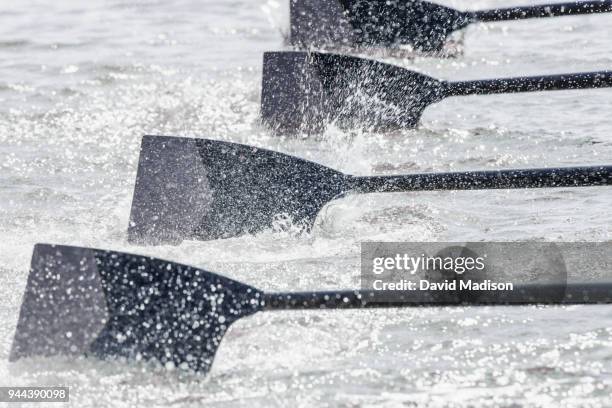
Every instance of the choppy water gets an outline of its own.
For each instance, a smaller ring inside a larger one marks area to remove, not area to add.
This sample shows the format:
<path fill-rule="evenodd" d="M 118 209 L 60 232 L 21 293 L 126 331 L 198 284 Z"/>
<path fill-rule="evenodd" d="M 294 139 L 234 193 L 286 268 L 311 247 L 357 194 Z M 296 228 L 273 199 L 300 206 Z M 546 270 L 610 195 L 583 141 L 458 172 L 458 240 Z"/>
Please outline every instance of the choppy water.
<path fill-rule="evenodd" d="M 612 191 L 608 188 L 569 190 L 397 194 L 351 197 L 327 206 L 311 234 L 295 234 L 291 229 L 215 242 L 186 242 L 178 247 L 132 247 L 126 243 L 126 229 L 141 136 L 145 134 L 200 136 L 251 143 L 288 152 L 355 174 L 388 174 L 408 172 L 612 163 L 612 90 L 579 91 L 450 99 L 428 109 L 419 130 L 382 134 L 352 133 L 331 129 L 316 141 L 272 138 L 258 123 L 262 51 L 284 48 L 285 4 L 276 0 L 236 1 L 193 0 L 120 2 L 107 0 L 47 2 L 24 0 L 3 2 L 0 17 L 0 385 L 71 385 L 73 406 L 200 406 L 204 404 L 264 406 L 612 406 L 612 309 L 608 307 L 569 307 L 473 308 L 302 313 L 266 313 L 238 322 L 226 336 L 210 375 L 205 377 L 130 363 L 61 359 L 34 359 L 10 365 L 7 361 L 33 244 L 43 242 L 93 246 L 150 254 L 207 268 L 265 289 L 288 290 L 356 287 L 359 283 L 359 243 L 364 240 L 610 240 L 612 236 Z M 612 15 L 472 26 L 464 36 L 465 53 L 452 59 L 390 60 L 444 78 L 455 79 L 612 69 Z M 458 7 L 484 8 L 509 4 L 494 0 L 445 2 Z"/>

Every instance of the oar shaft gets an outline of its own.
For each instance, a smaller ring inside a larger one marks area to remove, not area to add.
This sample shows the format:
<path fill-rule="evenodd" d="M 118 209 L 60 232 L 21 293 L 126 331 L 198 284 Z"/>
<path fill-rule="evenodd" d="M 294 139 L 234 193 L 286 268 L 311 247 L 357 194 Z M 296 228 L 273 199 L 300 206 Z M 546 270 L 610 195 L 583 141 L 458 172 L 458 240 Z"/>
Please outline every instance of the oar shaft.
<path fill-rule="evenodd" d="M 546 5 L 540 5 L 477 11 L 472 13 L 474 21 L 489 22 L 538 18 L 601 13 L 605 13 L 612 12 L 612 1 L 588 1 L 550 4 Z"/>
<path fill-rule="evenodd" d="M 351 180 L 352 186 L 354 191 L 363 193 L 450 190 L 514 189 L 536 188 L 580 187 L 612 185 L 612 166 L 593 166 L 589 167 L 577 167 L 542 169 L 526 169 L 445 173 L 428 173 L 397 176 L 357 177 Z"/>
<path fill-rule="evenodd" d="M 276 293 L 266 294 L 264 300 L 264 310 L 304 310 L 337 309 L 389 308 L 402 307 L 435 306 L 470 305 L 474 306 L 489 305 L 569 304 L 601 304 L 612 303 L 612 282 L 604 283 L 578 284 L 563 285 L 559 284 L 531 284 L 513 285 L 513 290 L 493 291 L 473 291 L 468 294 L 455 291 L 438 291 L 416 290 L 394 294 L 393 299 L 385 300 L 381 292 L 363 291 Z"/>
<path fill-rule="evenodd" d="M 484 95 L 489 94 L 534 92 L 558 90 L 564 90 L 587 89 L 612 87 L 612 71 L 600 71 L 581 73 L 539 76 L 508 78 L 468 81 L 448 82 L 445 94 L 447 96 Z"/>

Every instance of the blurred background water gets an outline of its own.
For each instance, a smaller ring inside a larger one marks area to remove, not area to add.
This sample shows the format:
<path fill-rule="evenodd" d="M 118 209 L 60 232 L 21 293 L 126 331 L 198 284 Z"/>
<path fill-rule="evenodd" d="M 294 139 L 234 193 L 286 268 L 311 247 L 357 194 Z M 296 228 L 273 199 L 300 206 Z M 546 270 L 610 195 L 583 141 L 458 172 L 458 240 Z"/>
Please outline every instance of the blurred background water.
<path fill-rule="evenodd" d="M 253 236 L 210 242 L 186 242 L 177 247 L 133 247 L 126 243 L 126 232 L 141 135 L 150 134 L 197 136 L 248 143 L 290 153 L 354 174 L 390 174 L 411 172 L 600 164 L 612 162 L 612 89 L 453 98 L 428 108 L 419 129 L 389 133 L 344 132 L 332 127 L 315 139 L 273 137 L 258 123 L 262 51 L 286 49 L 284 36 L 288 29 L 287 3 L 275 0 L 235 1 L 190 0 L 125 2 L 106 0 L 46 2 L 8 0 L 0 9 L 0 385 L 70 385 L 73 406 L 242 406 L 603 406 L 612 406 L 612 315 L 610 307 L 459 308 L 414 310 L 266 313 L 238 322 L 227 335 L 208 377 L 156 368 L 151 365 L 89 359 L 36 358 L 9 365 L 7 361 L 34 242 L 45 242 L 98 247 L 149 254 L 206 268 L 265 289 L 284 290 L 350 288 L 359 286 L 359 247 L 363 240 L 408 241 L 466 241 L 497 240 L 610 241 L 612 234 L 612 193 L 609 188 L 385 194 L 349 197 L 326 206 L 311 234 L 289 225 Z M 387 59 L 447 80 L 612 69 L 612 16 L 599 15 L 471 26 L 462 36 L 464 51 L 452 58 Z M 508 5 L 507 1 L 455 1 L 443 4 L 474 9 Z"/>

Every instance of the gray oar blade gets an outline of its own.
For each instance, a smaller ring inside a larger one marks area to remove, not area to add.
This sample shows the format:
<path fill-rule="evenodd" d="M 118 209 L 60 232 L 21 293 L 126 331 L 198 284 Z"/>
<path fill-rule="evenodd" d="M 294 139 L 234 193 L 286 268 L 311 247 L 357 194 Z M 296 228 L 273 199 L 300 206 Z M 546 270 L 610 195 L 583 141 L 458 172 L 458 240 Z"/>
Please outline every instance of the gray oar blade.
<path fill-rule="evenodd" d="M 196 239 L 207 240 L 236 237 L 240 235 L 259 232 L 273 227 L 276 220 L 286 215 L 293 223 L 310 228 L 314 222 L 319 211 L 325 204 L 345 191 L 346 175 L 318 164 L 280 153 L 245 145 L 205 139 L 191 139 L 172 137 L 145 136 L 143 139 L 128 231 L 128 241 L 143 244 L 179 243 L 182 239 Z"/>
<path fill-rule="evenodd" d="M 153 258 L 110 251 L 40 244 L 35 247 L 28 279 L 10 357 L 12 361 L 25 357 L 63 355 L 93 355 L 99 357 L 122 357 L 157 361 L 163 364 L 205 372 L 209 369 L 224 334 L 233 322 L 261 310 L 263 294 L 254 288 L 200 269 Z"/>
<path fill-rule="evenodd" d="M 289 42 L 293 45 L 306 48 L 335 45 L 340 46 L 354 46 L 360 43 L 361 36 L 351 24 L 347 17 L 346 10 L 340 0 L 289 0 L 290 12 L 290 33 Z"/>
<path fill-rule="evenodd" d="M 268 52 L 264 54 L 261 106 L 262 121 L 275 132 L 284 134 L 305 133 L 321 133 L 330 122 L 342 128 L 359 128 L 371 130 L 380 130 L 416 127 L 425 108 L 445 97 L 445 83 L 429 76 L 400 67 L 371 60 L 337 54 L 296 52 Z"/>
<path fill-rule="evenodd" d="M 465 27 L 474 20 L 471 15 L 442 5 L 418 0 L 397 1 L 377 0 L 290 0 L 290 43 L 303 48 L 332 46 L 339 47 L 387 47 L 392 48 L 407 45 L 418 51 L 437 52 L 442 50 L 449 35 L 454 31 Z"/>

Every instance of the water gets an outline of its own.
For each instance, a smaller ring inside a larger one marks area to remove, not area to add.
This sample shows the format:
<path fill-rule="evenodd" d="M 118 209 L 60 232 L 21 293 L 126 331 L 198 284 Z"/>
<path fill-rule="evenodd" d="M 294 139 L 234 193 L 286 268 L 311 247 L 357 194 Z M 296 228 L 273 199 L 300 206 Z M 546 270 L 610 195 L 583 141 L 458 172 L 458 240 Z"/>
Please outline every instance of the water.
<path fill-rule="evenodd" d="M 549 307 L 266 313 L 238 322 L 228 333 L 208 377 L 158 369 L 149 365 L 88 359 L 36 358 L 11 365 L 7 361 L 34 242 L 45 242 L 98 247 L 149 254 L 206 268 L 268 290 L 300 290 L 356 287 L 359 283 L 359 243 L 364 240 L 548 240 L 609 241 L 612 236 L 612 194 L 609 188 L 352 196 L 326 206 L 310 235 L 292 229 L 215 242 L 186 242 L 177 247 L 134 247 L 126 244 L 126 231 L 141 136 L 147 134 L 198 136 L 250 143 L 302 156 L 356 175 L 610 163 L 612 158 L 612 90 L 554 92 L 528 95 L 452 98 L 428 109 L 418 130 L 381 134 L 342 132 L 333 128 L 317 139 L 274 139 L 258 123 L 262 51 L 284 48 L 285 4 L 272 0 L 242 1 L 180 0 L 174 1 L 67 1 L 51 3 L 25 0 L 4 3 L 0 15 L 0 332 L 0 385 L 70 385 L 73 406 L 202 406 L 289 406 L 612 406 L 612 315 L 609 307 Z M 464 79 L 605 69 L 612 67 L 611 16 L 587 16 L 470 27 L 464 35 L 465 52 L 452 59 L 389 60 L 445 79 Z M 470 1 L 472 8 L 503 6 L 506 1 Z M 467 2 L 445 2 L 458 8 Z"/>

